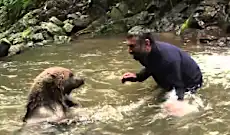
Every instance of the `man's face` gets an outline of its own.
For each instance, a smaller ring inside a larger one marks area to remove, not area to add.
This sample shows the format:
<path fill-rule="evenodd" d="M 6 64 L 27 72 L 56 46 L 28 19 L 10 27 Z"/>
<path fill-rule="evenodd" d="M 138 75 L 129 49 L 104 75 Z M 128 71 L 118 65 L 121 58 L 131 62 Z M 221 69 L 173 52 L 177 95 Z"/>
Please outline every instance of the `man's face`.
<path fill-rule="evenodd" d="M 138 53 L 140 53 L 141 52 L 143 47 L 142 48 L 140 44 L 137 44 L 137 42 L 136 37 L 134 37 L 126 39 L 126 41 L 128 48 L 128 52 L 133 55 L 133 54 Z"/>
<path fill-rule="evenodd" d="M 126 43 L 128 47 L 128 51 L 132 56 L 133 54 L 134 59 L 140 59 L 144 58 L 149 51 L 150 51 L 149 47 L 151 47 L 149 43 L 146 43 L 147 41 L 141 45 L 138 43 L 137 42 L 137 38 L 135 37 L 130 38 L 126 39 Z"/>

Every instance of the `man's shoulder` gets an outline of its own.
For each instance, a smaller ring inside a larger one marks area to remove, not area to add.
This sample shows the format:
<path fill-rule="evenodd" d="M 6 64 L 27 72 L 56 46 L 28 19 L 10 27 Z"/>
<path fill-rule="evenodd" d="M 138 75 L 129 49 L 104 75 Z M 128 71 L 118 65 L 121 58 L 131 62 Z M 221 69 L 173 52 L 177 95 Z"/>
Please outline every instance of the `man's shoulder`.
<path fill-rule="evenodd" d="M 188 62 L 194 61 L 190 55 L 185 51 L 176 46 L 169 43 L 163 42 L 158 42 L 159 44 L 159 49 L 165 61 L 166 61 L 170 64 L 180 63 L 181 61 Z"/>
<path fill-rule="evenodd" d="M 164 49 L 171 49 L 180 50 L 180 48 L 172 44 L 165 42 L 160 41 L 156 41 L 156 44 L 158 44 L 158 47 Z"/>
<path fill-rule="evenodd" d="M 157 41 L 156 44 L 158 44 L 159 51 L 163 54 L 169 55 L 169 57 L 173 57 L 175 56 L 177 57 L 182 56 L 186 56 L 187 58 L 188 54 L 188 53 L 179 47 L 175 45 L 165 42 Z"/>
<path fill-rule="evenodd" d="M 164 60 L 168 61 L 169 62 L 176 61 L 180 60 L 180 52 L 181 52 L 179 48 L 169 43 L 163 42 L 159 42 L 159 41 L 155 43 L 159 45 L 157 45 L 160 52 Z"/>

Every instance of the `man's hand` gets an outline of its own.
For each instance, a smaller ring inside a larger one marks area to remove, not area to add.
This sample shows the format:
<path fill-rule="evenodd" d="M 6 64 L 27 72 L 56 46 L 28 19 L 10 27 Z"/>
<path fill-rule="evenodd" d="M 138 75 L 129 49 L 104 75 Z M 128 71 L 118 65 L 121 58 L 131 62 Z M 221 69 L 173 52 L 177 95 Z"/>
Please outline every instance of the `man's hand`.
<path fill-rule="evenodd" d="M 129 72 L 125 73 L 122 77 L 121 82 L 122 80 L 122 84 L 123 83 L 127 82 L 125 81 L 136 82 L 136 78 L 137 78 L 135 73 L 132 73 Z"/>

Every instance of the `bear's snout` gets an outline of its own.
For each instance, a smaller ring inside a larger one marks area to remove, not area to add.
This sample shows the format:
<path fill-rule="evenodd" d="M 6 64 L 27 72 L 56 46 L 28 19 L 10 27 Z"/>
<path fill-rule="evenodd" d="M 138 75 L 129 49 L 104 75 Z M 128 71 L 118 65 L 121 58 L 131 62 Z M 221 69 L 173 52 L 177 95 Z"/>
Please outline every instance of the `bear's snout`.
<path fill-rule="evenodd" d="M 85 79 L 80 77 L 75 76 L 74 79 L 76 81 L 77 85 L 77 87 L 81 87 L 79 86 L 84 85 L 85 81 Z"/>

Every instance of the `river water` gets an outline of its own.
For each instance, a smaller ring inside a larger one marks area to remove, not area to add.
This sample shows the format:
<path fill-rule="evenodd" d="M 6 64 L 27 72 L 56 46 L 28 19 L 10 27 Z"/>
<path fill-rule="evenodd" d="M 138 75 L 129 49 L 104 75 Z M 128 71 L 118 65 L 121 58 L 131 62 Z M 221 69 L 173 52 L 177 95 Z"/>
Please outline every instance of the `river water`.
<path fill-rule="evenodd" d="M 70 69 L 80 76 L 86 79 L 85 85 L 72 93 L 72 97 L 80 102 L 84 108 L 98 113 L 95 117 L 98 121 L 94 123 L 71 125 L 71 127 L 55 127 L 48 134 L 61 134 L 65 135 L 76 134 L 99 135 L 194 135 L 224 135 L 230 134 L 230 129 L 229 125 L 230 117 L 230 89 L 229 85 L 230 73 L 230 53 L 228 48 L 219 48 L 203 47 L 195 45 L 189 45 L 183 46 L 179 39 L 169 34 L 162 34 L 158 40 L 170 42 L 179 46 L 191 54 L 194 59 L 198 62 L 204 75 L 204 86 L 199 91 L 196 96 L 201 98 L 205 106 L 199 112 L 180 118 L 172 117 L 163 115 L 156 99 L 159 90 L 155 88 L 155 82 L 150 78 L 142 83 L 131 83 L 121 84 L 120 78 L 124 72 L 137 72 L 141 67 L 139 63 L 133 60 L 127 51 L 127 47 L 123 44 L 124 38 L 120 37 L 112 37 L 92 39 L 83 38 L 76 41 L 70 45 L 60 45 L 33 49 L 17 56 L 8 59 L 0 63 L 0 135 L 8 135 L 13 133 L 17 134 L 17 130 L 21 128 L 22 124 L 21 119 L 25 112 L 25 106 L 30 86 L 34 78 L 45 68 L 52 66 L 62 66 Z M 30 134 L 36 134 L 34 129 Z"/>

